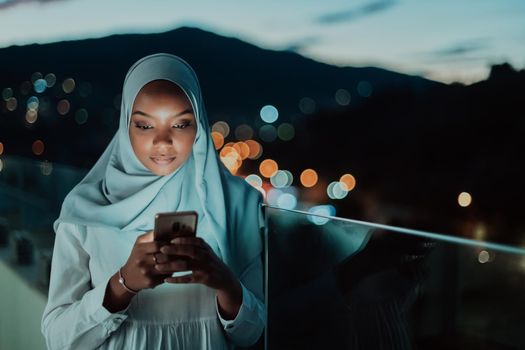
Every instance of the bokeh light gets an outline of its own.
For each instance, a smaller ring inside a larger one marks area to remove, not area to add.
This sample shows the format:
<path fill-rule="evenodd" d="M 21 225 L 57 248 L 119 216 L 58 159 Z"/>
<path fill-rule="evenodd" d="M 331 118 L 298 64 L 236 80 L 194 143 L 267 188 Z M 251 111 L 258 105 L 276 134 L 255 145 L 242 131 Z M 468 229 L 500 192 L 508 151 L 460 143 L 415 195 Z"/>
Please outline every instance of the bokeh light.
<path fill-rule="evenodd" d="M 13 97 L 13 90 L 10 88 L 4 88 L 2 92 L 2 97 L 4 101 L 6 101 Z"/>
<path fill-rule="evenodd" d="M 214 123 L 212 127 L 212 131 L 218 132 L 218 133 L 222 134 L 225 139 L 229 134 L 230 132 L 230 128 L 229 126 L 226 122 L 222 121 L 217 121 L 219 122 Z"/>
<path fill-rule="evenodd" d="M 64 80 L 62 84 L 62 88 L 65 93 L 69 94 L 73 92 L 75 88 L 75 80 L 72 78 L 68 78 Z"/>
<path fill-rule="evenodd" d="M 253 138 L 254 132 L 251 126 L 250 126 L 246 124 L 240 124 L 235 130 L 235 135 L 236 139 L 243 141 Z"/>
<path fill-rule="evenodd" d="M 43 76 L 41 72 L 34 72 L 31 76 L 31 83 L 33 84 L 39 79 L 43 78 Z"/>
<path fill-rule="evenodd" d="M 301 173 L 300 177 L 300 181 L 303 186 L 308 188 L 316 185 L 318 181 L 318 176 L 316 171 L 312 169 L 306 169 Z"/>
<path fill-rule="evenodd" d="M 4 151 L 4 146 L 2 142 L 0 142 L 0 155 L 2 155 Z"/>
<path fill-rule="evenodd" d="M 367 81 L 360 81 L 357 86 L 357 90 L 359 95 L 363 97 L 370 97 L 372 93 L 373 89 L 371 84 Z"/>
<path fill-rule="evenodd" d="M 77 124 L 81 125 L 86 123 L 88 119 L 88 113 L 86 109 L 82 108 L 78 110 L 77 110 L 75 114 L 75 120 L 77 123 Z"/>
<path fill-rule="evenodd" d="M 52 174 L 53 168 L 52 163 L 46 160 L 40 163 L 40 170 L 43 175 L 48 176 Z"/>
<path fill-rule="evenodd" d="M 47 87 L 50 88 L 54 86 L 56 82 L 56 78 L 55 74 L 51 73 L 50 73 L 46 75 L 44 79 L 45 79 Z"/>
<path fill-rule="evenodd" d="M 270 159 L 266 159 L 261 162 L 261 163 L 259 167 L 259 172 L 260 170 L 261 175 L 267 178 L 271 178 L 278 170 L 278 165 L 274 160 Z"/>
<path fill-rule="evenodd" d="M 278 136 L 281 140 L 285 141 L 289 141 L 293 139 L 295 135 L 295 130 L 292 124 L 287 123 L 283 123 L 278 127 L 277 132 Z"/>
<path fill-rule="evenodd" d="M 277 108 L 271 105 L 266 105 L 261 108 L 260 112 L 260 116 L 263 121 L 267 123 L 271 123 L 275 122 L 278 118 L 279 113 L 278 112 Z"/>
<path fill-rule="evenodd" d="M 256 188 L 261 187 L 262 187 L 263 183 L 261 177 L 255 174 L 249 174 L 245 179 L 249 184 Z"/>
<path fill-rule="evenodd" d="M 472 202 L 472 196 L 467 192 L 461 192 L 458 197 L 458 204 L 462 207 L 468 207 Z"/>
<path fill-rule="evenodd" d="M 270 179 L 270 183 L 276 188 L 281 188 L 285 187 L 291 183 L 289 176 L 291 176 L 291 173 L 283 171 L 284 170 L 278 170 Z"/>
<path fill-rule="evenodd" d="M 308 97 L 303 97 L 299 102 L 298 106 L 300 110 L 303 114 L 310 114 L 314 113 L 316 108 L 316 104 L 314 100 Z"/>
<path fill-rule="evenodd" d="M 278 197 L 277 202 L 277 206 L 284 209 L 294 209 L 297 205 L 297 198 L 292 194 L 288 193 L 284 193 Z"/>
<path fill-rule="evenodd" d="M 211 134 L 214 144 L 216 150 L 220 149 L 224 144 L 224 137 L 221 133 L 214 131 L 212 131 Z"/>
<path fill-rule="evenodd" d="M 250 152 L 250 149 L 248 145 L 244 142 L 240 141 L 241 142 L 237 142 L 232 146 L 237 152 L 240 156 L 241 160 L 245 160 L 249 156 Z"/>
<path fill-rule="evenodd" d="M 232 174 L 237 174 L 236 173 L 242 164 L 242 160 L 240 155 L 237 151 L 232 145 L 232 143 L 227 143 L 222 149 L 219 154 L 220 158 L 223 163 L 228 169 Z"/>
<path fill-rule="evenodd" d="M 34 124 L 36 121 L 38 117 L 38 113 L 36 110 L 32 109 L 28 109 L 26 112 L 25 117 L 26 122 L 30 124 Z"/>
<path fill-rule="evenodd" d="M 351 96 L 349 92 L 345 89 L 338 89 L 335 94 L 335 99 L 338 104 L 344 106 L 349 105 L 351 101 Z"/>
<path fill-rule="evenodd" d="M 262 156 L 263 150 L 262 146 L 256 141 L 254 140 L 246 140 L 245 142 L 248 146 L 250 150 L 250 152 L 248 156 L 249 159 L 253 159 L 254 160 L 259 158 Z"/>
<path fill-rule="evenodd" d="M 277 131 L 275 127 L 272 125 L 267 124 L 262 126 L 259 130 L 259 136 L 263 141 L 268 142 L 272 142 L 276 139 L 277 135 Z"/>
<path fill-rule="evenodd" d="M 42 93 L 46 90 L 47 86 L 47 81 L 41 78 L 39 79 L 38 79 L 33 83 L 34 91 L 38 93 Z"/>
<path fill-rule="evenodd" d="M 13 112 L 12 111 L 16 110 L 17 106 L 18 106 L 18 102 L 16 98 L 14 97 L 10 97 L 6 102 L 6 107 L 9 111 Z"/>
<path fill-rule="evenodd" d="M 39 107 L 39 101 L 38 97 L 34 96 L 31 96 L 27 101 L 27 108 L 33 110 L 37 110 Z"/>
<path fill-rule="evenodd" d="M 488 251 L 484 250 L 481 250 L 478 255 L 478 262 L 482 264 L 486 263 L 490 261 L 491 261 L 491 255 Z"/>
<path fill-rule="evenodd" d="M 342 183 L 343 187 L 346 191 L 351 191 L 355 188 L 356 184 L 356 182 L 355 177 L 351 174 L 344 174 L 340 179 L 339 181 Z"/>
<path fill-rule="evenodd" d="M 70 104 L 68 100 L 66 99 L 61 99 L 57 104 L 57 110 L 60 115 L 66 115 L 70 110 Z"/>
<path fill-rule="evenodd" d="M 336 212 L 336 210 L 334 206 L 330 205 L 319 205 L 317 206 L 311 207 L 308 211 L 313 214 L 317 215 L 328 216 L 335 216 Z M 327 223 L 330 219 L 328 218 L 317 216 L 312 215 L 308 215 L 307 218 L 308 220 L 317 225 L 323 225 Z"/>
<path fill-rule="evenodd" d="M 32 145 L 32 152 L 36 155 L 40 155 L 44 152 L 45 146 L 43 141 L 41 140 L 35 140 Z"/>
<path fill-rule="evenodd" d="M 284 193 L 280 189 L 272 188 L 268 191 L 266 199 L 268 204 L 274 206 L 278 206 L 278 201 L 279 197 Z"/>
<path fill-rule="evenodd" d="M 348 193 L 348 192 L 345 188 L 346 186 L 342 184 L 342 183 L 338 181 L 334 181 L 329 184 L 327 188 L 327 193 L 330 199 L 342 199 L 346 197 Z"/>
<path fill-rule="evenodd" d="M 4 165 L 2 159 L 0 159 L 0 173 L 3 169 Z"/>

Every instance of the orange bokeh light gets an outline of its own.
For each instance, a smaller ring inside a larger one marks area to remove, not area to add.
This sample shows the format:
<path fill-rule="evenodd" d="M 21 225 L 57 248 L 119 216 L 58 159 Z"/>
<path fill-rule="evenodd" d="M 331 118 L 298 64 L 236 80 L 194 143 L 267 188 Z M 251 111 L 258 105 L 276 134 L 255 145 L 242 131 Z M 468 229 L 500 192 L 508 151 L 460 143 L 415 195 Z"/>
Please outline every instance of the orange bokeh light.
<path fill-rule="evenodd" d="M 32 150 L 35 155 L 41 155 L 44 151 L 45 147 L 43 141 L 39 140 L 37 140 L 33 142 L 32 146 Z"/>
<path fill-rule="evenodd" d="M 339 181 L 342 183 L 345 190 L 350 191 L 354 189 L 356 185 L 356 181 L 354 176 L 350 174 L 346 174 L 342 176 Z"/>
<path fill-rule="evenodd" d="M 244 142 L 241 141 L 234 144 L 233 147 L 236 150 L 240 156 L 242 160 L 246 159 L 249 155 L 250 153 L 250 149 L 248 145 Z"/>
<path fill-rule="evenodd" d="M 269 178 L 273 176 L 278 170 L 278 166 L 276 162 L 274 160 L 270 159 L 266 159 L 261 162 L 261 163 L 259 167 L 260 174 L 267 178 Z"/>
<path fill-rule="evenodd" d="M 253 140 L 246 140 L 245 143 L 249 148 L 250 151 L 248 157 L 250 159 L 258 159 L 262 154 L 262 147 L 257 141 Z"/>
<path fill-rule="evenodd" d="M 302 172 L 300 176 L 300 180 L 301 184 L 305 187 L 312 187 L 316 185 L 318 180 L 318 176 L 315 170 L 311 169 L 307 169 Z"/>
<path fill-rule="evenodd" d="M 214 131 L 211 134 L 214 144 L 216 150 L 220 149 L 224 144 L 224 137 L 221 133 Z"/>

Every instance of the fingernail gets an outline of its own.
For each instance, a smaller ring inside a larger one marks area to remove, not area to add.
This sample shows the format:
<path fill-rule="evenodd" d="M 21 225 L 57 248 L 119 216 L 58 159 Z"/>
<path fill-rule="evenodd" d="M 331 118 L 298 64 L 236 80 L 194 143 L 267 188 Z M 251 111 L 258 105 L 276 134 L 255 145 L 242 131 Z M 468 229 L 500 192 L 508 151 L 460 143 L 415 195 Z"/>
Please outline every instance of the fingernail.
<path fill-rule="evenodd" d="M 179 238 L 175 238 L 170 241 L 170 242 L 174 244 L 176 244 L 180 243 L 181 239 Z"/>

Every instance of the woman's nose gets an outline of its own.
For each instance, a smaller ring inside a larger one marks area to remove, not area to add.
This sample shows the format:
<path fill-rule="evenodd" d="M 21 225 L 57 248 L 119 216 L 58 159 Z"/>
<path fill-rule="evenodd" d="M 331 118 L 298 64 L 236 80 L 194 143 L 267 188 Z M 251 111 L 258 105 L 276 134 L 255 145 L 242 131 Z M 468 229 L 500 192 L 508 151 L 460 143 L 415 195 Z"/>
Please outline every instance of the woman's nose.
<path fill-rule="evenodd" d="M 161 131 L 157 133 L 156 132 L 155 138 L 154 136 L 153 143 L 154 145 L 165 144 L 171 145 L 173 144 L 172 135 L 167 131 Z"/>

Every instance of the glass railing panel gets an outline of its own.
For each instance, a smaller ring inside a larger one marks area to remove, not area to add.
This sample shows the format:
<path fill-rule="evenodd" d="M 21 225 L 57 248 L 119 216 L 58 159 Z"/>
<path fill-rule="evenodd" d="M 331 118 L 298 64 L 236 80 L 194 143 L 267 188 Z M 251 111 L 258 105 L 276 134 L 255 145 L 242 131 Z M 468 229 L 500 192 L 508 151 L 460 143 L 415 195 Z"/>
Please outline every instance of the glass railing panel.
<path fill-rule="evenodd" d="M 267 207 L 267 302 L 268 312 L 267 349 L 301 349 L 308 348 L 333 349 L 525 349 L 525 317 L 525 250 L 519 247 L 495 244 L 446 235 L 337 218 Z"/>

